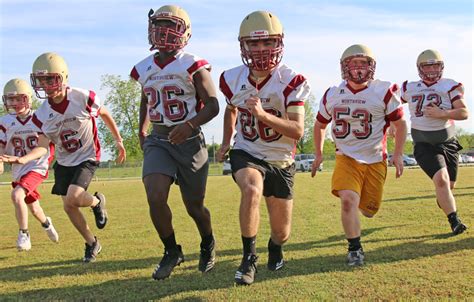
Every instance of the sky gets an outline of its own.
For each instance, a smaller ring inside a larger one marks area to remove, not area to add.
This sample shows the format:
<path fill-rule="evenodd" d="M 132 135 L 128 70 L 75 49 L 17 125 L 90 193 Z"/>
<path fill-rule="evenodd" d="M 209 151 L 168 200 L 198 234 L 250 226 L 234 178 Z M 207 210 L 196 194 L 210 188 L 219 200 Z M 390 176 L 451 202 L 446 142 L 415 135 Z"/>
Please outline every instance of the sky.
<path fill-rule="evenodd" d="M 241 64 L 239 45 L 237 39 L 240 23 L 246 15 L 255 10 L 267 10 L 278 16 L 284 27 L 284 63 L 304 75 L 312 86 L 312 93 L 318 102 L 327 88 L 341 82 L 339 60 L 342 53 L 351 44 L 364 44 L 370 47 L 376 56 L 377 67 L 375 77 L 400 84 L 406 80 L 419 80 L 415 61 L 421 51 L 431 48 L 440 51 L 445 61 L 444 77 L 451 78 L 465 85 L 465 102 L 471 112 L 470 119 L 456 123 L 466 131 L 474 132 L 473 69 L 473 5 L 471 0 L 421 0 L 380 1 L 376 0 L 346 1 L 342 0 L 320 1 L 259 1 L 220 1 L 214 0 L 161 2 L 157 1 L 107 0 L 32 1 L 16 0 L 0 0 L 0 81 L 2 88 L 9 79 L 18 77 L 28 80 L 33 61 L 42 53 L 52 51 L 64 56 L 69 68 L 69 82 L 71 86 L 94 90 L 105 101 L 107 92 L 101 88 L 101 76 L 106 74 L 119 75 L 125 80 L 134 65 L 150 54 L 147 36 L 147 15 L 150 8 L 157 9 L 164 4 L 175 4 L 184 8 L 190 16 L 192 24 L 192 36 L 185 50 L 208 60 L 212 65 L 212 76 L 217 89 L 220 72 Z M 222 127 L 225 104 L 224 96 L 218 92 L 221 109 L 220 115 L 203 127 L 207 143 L 220 143 L 222 138 Z"/>

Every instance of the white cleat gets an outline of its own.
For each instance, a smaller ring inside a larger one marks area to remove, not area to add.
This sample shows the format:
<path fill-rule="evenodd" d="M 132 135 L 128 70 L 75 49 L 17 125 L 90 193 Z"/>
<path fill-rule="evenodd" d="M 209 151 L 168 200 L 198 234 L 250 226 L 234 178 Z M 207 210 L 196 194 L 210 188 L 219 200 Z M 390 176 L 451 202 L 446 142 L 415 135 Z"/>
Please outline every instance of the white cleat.
<path fill-rule="evenodd" d="M 27 251 L 31 249 L 31 244 L 30 237 L 28 233 L 24 233 L 20 231 L 18 235 L 17 243 L 17 247 L 18 251 Z"/>
<path fill-rule="evenodd" d="M 46 217 L 49 223 L 49 227 L 44 229 L 48 236 L 51 241 L 56 243 L 59 242 L 59 236 L 52 223 L 52 221 L 50 217 Z"/>

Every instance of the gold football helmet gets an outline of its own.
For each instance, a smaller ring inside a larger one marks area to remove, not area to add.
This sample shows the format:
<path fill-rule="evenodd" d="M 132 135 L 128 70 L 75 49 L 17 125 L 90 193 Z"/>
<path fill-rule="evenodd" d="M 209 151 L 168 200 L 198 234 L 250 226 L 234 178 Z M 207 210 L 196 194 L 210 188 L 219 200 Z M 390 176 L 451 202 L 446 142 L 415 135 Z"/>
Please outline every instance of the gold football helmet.
<path fill-rule="evenodd" d="M 343 53 L 340 60 L 341 71 L 341 75 L 344 80 L 350 80 L 358 84 L 364 83 L 369 80 L 373 80 L 375 71 L 376 63 L 375 57 L 371 50 L 367 46 L 359 44 L 355 44 L 347 48 Z M 355 66 L 351 64 L 351 60 L 357 57 L 362 57 L 367 59 L 368 65 L 366 66 Z"/>
<path fill-rule="evenodd" d="M 184 48 L 187 44 L 191 36 L 191 21 L 186 11 L 180 7 L 173 5 L 165 5 L 156 10 L 150 9 L 148 16 L 148 36 L 149 44 L 152 45 L 151 50 L 157 49 L 168 52 Z"/>
<path fill-rule="evenodd" d="M 32 100 L 32 91 L 30 85 L 26 81 L 16 78 L 9 81 L 5 84 L 2 97 L 4 105 L 8 113 L 13 114 L 20 112 L 24 109 L 28 109 L 31 108 Z"/>
<path fill-rule="evenodd" d="M 419 75 L 422 80 L 434 82 L 438 81 L 442 76 L 444 68 L 444 63 L 443 59 L 441 55 L 437 50 L 429 49 L 424 51 L 418 56 L 417 61 L 417 67 Z M 429 65 L 439 65 L 438 70 L 433 70 L 428 72 L 424 72 L 422 67 Z"/>
<path fill-rule="evenodd" d="M 270 70 L 280 63 L 283 53 L 283 39 L 284 35 L 282 25 L 277 16 L 269 12 L 261 11 L 255 11 L 245 17 L 241 24 L 238 39 L 240 43 L 241 55 L 243 63 L 250 68 L 257 71 Z M 258 40 L 266 40 L 268 39 L 274 39 L 276 42 L 274 47 L 268 50 L 251 51 L 246 42 Z"/>
<path fill-rule="evenodd" d="M 68 79 L 68 68 L 66 63 L 62 57 L 55 53 L 44 53 L 37 58 L 34 62 L 32 72 L 30 76 L 32 86 L 38 98 L 45 99 L 51 94 L 57 91 L 61 91 L 64 85 L 67 85 Z M 45 91 L 47 95 L 42 96 L 38 93 L 41 91 Z"/>

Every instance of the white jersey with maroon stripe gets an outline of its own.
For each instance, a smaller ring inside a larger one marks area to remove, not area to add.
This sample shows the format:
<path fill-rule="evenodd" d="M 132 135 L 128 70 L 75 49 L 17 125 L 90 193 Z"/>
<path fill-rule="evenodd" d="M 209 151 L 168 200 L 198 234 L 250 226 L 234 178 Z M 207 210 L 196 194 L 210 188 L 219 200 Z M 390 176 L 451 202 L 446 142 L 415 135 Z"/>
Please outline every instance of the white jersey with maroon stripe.
<path fill-rule="evenodd" d="M 267 161 L 280 161 L 289 162 L 293 160 L 297 141 L 292 138 L 284 136 L 265 124 L 257 120 L 247 108 L 245 103 L 248 98 L 257 95 L 260 99 L 264 110 L 279 117 L 287 118 L 289 108 L 293 106 L 303 106 L 310 94 L 310 88 L 305 78 L 285 65 L 280 63 L 271 74 L 258 85 L 249 77 L 249 68 L 244 65 L 222 72 L 220 79 L 220 89 L 226 97 L 227 103 L 237 108 L 238 112 L 234 148 L 243 150 L 255 157 Z"/>
<path fill-rule="evenodd" d="M 204 68 L 210 70 L 211 66 L 207 61 L 187 52 L 181 51 L 164 64 L 160 64 L 154 54 L 149 56 L 134 66 L 130 74 L 130 76 L 141 84 L 143 91 L 148 98 L 148 114 L 150 122 L 162 125 L 169 126 L 180 124 L 194 117 L 202 106 L 202 102 L 197 99 L 197 94 L 193 80 L 193 75 Z"/>
<path fill-rule="evenodd" d="M 53 142 L 56 147 L 56 154 L 57 162 L 64 166 L 75 166 L 81 163 L 89 160 L 96 161 L 100 161 L 100 146 L 95 118 L 98 116 L 100 107 L 100 100 L 93 91 L 68 87 L 66 91 L 66 97 L 59 105 L 49 101 L 44 101 L 33 116 L 33 122 L 41 131 L 45 136 Z"/>
<path fill-rule="evenodd" d="M 359 162 L 368 164 L 380 162 L 386 159 L 386 130 L 389 125 L 390 121 L 395 121 L 399 119 L 403 116 L 403 111 L 399 97 L 399 89 L 397 85 L 389 82 L 377 80 L 373 80 L 368 82 L 368 87 L 361 90 L 355 91 L 344 81 L 338 86 L 333 86 L 326 91 L 320 103 L 320 107 L 317 117 L 318 121 L 326 124 L 332 121 L 331 131 L 333 139 L 336 145 L 337 152 L 353 158 Z"/>
<path fill-rule="evenodd" d="M 25 120 L 21 120 L 17 115 L 9 114 L 0 118 L 0 145 L 4 147 L 4 153 L 6 154 L 20 157 L 25 155 L 37 146 L 38 142 L 38 134 L 36 126 L 32 123 L 32 113 Z M 12 174 L 14 180 L 18 180 L 24 175 L 31 171 L 47 176 L 49 164 L 55 150 L 50 148 L 47 154 L 36 160 L 33 160 L 25 164 L 12 164 Z"/>
<path fill-rule="evenodd" d="M 437 118 L 427 117 L 423 115 L 424 109 L 428 106 L 435 105 L 442 109 L 447 110 L 452 109 L 452 103 L 457 100 L 463 99 L 464 89 L 462 84 L 450 79 L 442 78 L 434 84 L 428 85 L 422 81 L 409 82 L 405 81 L 402 86 L 402 102 L 408 103 L 410 112 L 411 127 L 418 130 L 427 131 L 433 131 L 446 129 L 454 124 L 454 120 L 448 120 Z"/>

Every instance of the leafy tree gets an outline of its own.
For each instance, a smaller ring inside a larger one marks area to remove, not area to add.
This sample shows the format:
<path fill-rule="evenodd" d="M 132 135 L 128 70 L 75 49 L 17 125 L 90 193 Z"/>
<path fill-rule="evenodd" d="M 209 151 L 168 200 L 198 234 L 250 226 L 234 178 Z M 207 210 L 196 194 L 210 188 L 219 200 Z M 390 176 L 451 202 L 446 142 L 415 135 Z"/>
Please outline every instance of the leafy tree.
<path fill-rule="evenodd" d="M 313 127 L 315 119 L 315 111 L 316 103 L 314 95 L 310 95 L 310 97 L 306 101 L 304 105 L 305 110 L 304 127 L 304 133 L 302 138 L 298 141 L 297 146 L 297 153 L 314 153 L 313 134 Z"/>
<path fill-rule="evenodd" d="M 101 89 L 105 88 L 110 89 L 104 102 L 114 119 L 120 131 L 124 145 L 127 151 L 127 158 L 130 160 L 140 160 L 144 157 L 140 148 L 137 134 L 138 128 L 139 110 L 141 94 L 141 87 L 134 79 L 122 80 L 120 76 L 116 75 L 103 75 Z M 104 149 L 110 152 L 116 156 L 117 152 L 114 139 L 104 123 L 100 120 L 99 124 L 100 136 L 104 146 Z"/>

